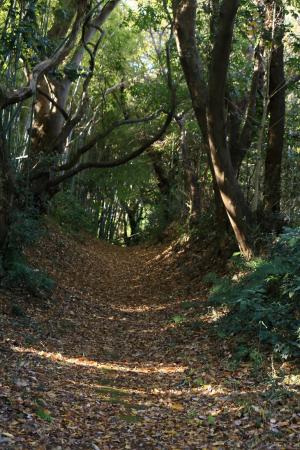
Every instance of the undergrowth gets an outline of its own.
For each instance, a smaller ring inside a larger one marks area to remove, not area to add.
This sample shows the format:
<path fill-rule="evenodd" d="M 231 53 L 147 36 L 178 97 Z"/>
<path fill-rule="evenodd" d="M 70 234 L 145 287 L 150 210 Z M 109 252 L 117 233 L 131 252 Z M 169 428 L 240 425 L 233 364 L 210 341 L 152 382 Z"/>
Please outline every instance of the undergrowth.
<path fill-rule="evenodd" d="M 67 232 L 74 234 L 84 231 L 95 234 L 97 229 L 97 216 L 93 212 L 89 212 L 82 206 L 77 198 L 69 191 L 60 191 L 54 198 L 51 203 L 50 212 L 51 215 L 60 226 Z"/>
<path fill-rule="evenodd" d="M 1 286 L 7 288 L 23 288 L 33 295 L 39 295 L 48 293 L 54 288 L 54 282 L 43 272 L 30 266 L 27 261 L 24 252 L 25 248 L 34 244 L 41 237 L 43 232 L 39 216 L 34 209 L 30 209 L 25 212 L 16 210 L 12 214 L 7 246 L 5 254 L 5 259 L 4 263 L 5 269 L 4 275 L 1 280 Z"/>
<path fill-rule="evenodd" d="M 238 336 L 243 343 L 247 339 L 256 341 L 258 348 L 269 347 L 282 358 L 296 357 L 300 355 L 300 316 L 299 312 L 300 298 L 300 228 L 292 229 L 286 228 L 283 233 L 277 238 L 269 257 L 255 259 L 249 262 L 244 261 L 237 253 L 232 259 L 232 272 L 229 276 L 221 278 L 212 273 L 208 274 L 206 281 L 212 284 L 210 302 L 215 305 L 221 305 L 227 307 L 228 312 L 218 320 L 217 325 L 219 333 L 224 336 Z"/>

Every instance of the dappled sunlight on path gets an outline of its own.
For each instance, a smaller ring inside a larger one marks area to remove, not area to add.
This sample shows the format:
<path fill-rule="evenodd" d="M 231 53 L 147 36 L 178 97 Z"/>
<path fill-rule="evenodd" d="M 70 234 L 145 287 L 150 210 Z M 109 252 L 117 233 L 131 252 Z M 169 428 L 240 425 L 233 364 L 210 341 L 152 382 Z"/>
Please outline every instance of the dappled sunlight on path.
<path fill-rule="evenodd" d="M 55 233 L 31 254 L 32 261 L 50 273 L 57 281 L 57 287 L 52 299 L 25 302 L 26 318 L 13 318 L 4 313 L 2 324 L 0 383 L 1 421 L 0 436 L 3 440 L 5 450 L 38 449 L 42 450 L 95 449 L 137 449 L 186 450 L 235 448 L 281 449 L 298 448 L 299 427 L 294 416 L 285 410 L 284 399 L 276 396 L 271 409 L 266 381 L 253 376 L 251 367 L 243 366 L 237 370 L 228 370 L 228 345 L 214 335 L 212 324 L 214 317 L 205 300 L 206 294 L 199 278 L 193 280 L 177 266 L 169 262 L 170 248 L 121 248 L 93 240 L 78 242 Z M 292 402 L 297 414 L 297 397 Z"/>

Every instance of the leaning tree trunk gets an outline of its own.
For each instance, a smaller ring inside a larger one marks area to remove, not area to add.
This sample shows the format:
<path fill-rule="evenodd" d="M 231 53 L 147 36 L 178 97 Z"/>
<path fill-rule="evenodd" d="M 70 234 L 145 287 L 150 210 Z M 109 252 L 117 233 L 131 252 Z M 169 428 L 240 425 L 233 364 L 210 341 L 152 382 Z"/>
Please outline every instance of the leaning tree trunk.
<path fill-rule="evenodd" d="M 173 0 L 173 4 L 175 16 L 175 29 L 182 66 L 190 92 L 195 113 L 205 142 L 208 147 L 209 156 L 218 190 L 240 249 L 245 257 L 250 258 L 254 253 L 250 227 L 251 214 L 235 175 L 226 138 L 225 99 L 225 91 L 233 33 L 234 23 L 239 4 L 239 0 L 224 0 L 221 6 L 218 27 L 215 37 L 211 61 L 208 91 L 203 78 L 203 70 L 196 43 L 195 29 L 197 4 L 197 0 Z"/>
<path fill-rule="evenodd" d="M 271 55 L 270 70 L 269 93 L 269 115 L 268 143 L 266 151 L 265 166 L 264 189 L 264 213 L 267 219 L 273 219 L 268 224 L 272 226 L 271 222 L 278 221 L 280 211 L 281 189 L 281 175 L 282 157 L 284 144 L 285 122 L 285 87 L 284 64 L 284 46 L 283 42 L 284 34 L 284 8 L 281 1 L 277 1 L 268 2 L 268 8 L 275 8 L 275 13 L 276 21 L 274 31 L 274 40 Z"/>
<path fill-rule="evenodd" d="M 239 0 L 224 0 L 220 12 L 220 19 L 218 31 L 216 35 L 212 56 L 209 78 L 209 91 L 208 110 L 207 114 L 210 151 L 216 179 L 226 211 L 240 249 L 243 255 L 247 258 L 251 258 L 254 252 L 250 229 L 251 219 L 251 214 L 235 175 L 231 159 L 227 141 L 225 111 L 225 95 L 227 78 L 233 33 L 234 23 L 239 4 Z"/>

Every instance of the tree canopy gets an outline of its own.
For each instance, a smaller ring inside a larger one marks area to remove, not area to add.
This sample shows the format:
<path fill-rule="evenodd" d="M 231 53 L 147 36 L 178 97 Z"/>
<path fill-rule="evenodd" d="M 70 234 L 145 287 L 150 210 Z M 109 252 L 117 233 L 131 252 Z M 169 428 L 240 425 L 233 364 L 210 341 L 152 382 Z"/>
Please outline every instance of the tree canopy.
<path fill-rule="evenodd" d="M 2 1 L 0 18 L 2 38 L 0 51 L 2 188 L 2 243 L 9 227 L 9 205 L 22 210 L 30 204 L 35 210 L 46 211 L 59 192 L 68 191 L 97 218 L 114 223 L 110 239 L 123 239 L 130 227 L 129 215 L 135 216 L 134 234 L 143 232 L 153 219 L 161 230 L 176 217 L 195 225 L 205 214 L 209 205 L 215 204 L 215 213 L 211 213 L 221 240 L 228 231 L 228 219 L 242 253 L 249 258 L 259 250 L 255 246 L 257 230 L 263 233 L 280 228 L 285 220 L 297 220 L 298 201 L 294 191 L 299 184 L 299 129 L 297 113 L 299 102 L 299 75 L 298 71 L 299 25 L 297 2 L 268 1 L 264 3 L 231 1 L 217 2 L 176 1 L 152 2 L 146 1 L 128 1 L 88 2 Z"/>

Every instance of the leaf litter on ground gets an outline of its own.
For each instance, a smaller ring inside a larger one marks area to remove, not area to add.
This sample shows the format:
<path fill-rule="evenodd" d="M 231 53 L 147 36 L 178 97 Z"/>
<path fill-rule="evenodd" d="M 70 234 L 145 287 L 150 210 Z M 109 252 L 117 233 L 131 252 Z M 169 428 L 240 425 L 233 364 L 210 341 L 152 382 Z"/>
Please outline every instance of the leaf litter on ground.
<path fill-rule="evenodd" d="M 209 269 L 195 266 L 195 262 L 181 251 L 180 259 L 170 246 L 120 248 L 89 238 L 77 241 L 55 229 L 50 229 L 49 234 L 28 254 L 32 264 L 48 273 L 55 279 L 57 286 L 51 298 L 38 300 L 19 292 L 0 292 L 0 448 L 7 450 L 37 449 L 41 450 L 96 449 L 147 449 L 180 450 L 237 448 L 274 449 L 300 449 L 300 415 L 299 394 L 300 378 L 294 367 L 287 363 L 278 365 L 276 370 L 285 376 L 257 376 L 248 363 L 229 368 L 230 346 L 214 332 L 214 315 L 206 301 L 206 288 L 200 281 Z M 11 304 L 23 312 L 22 316 L 11 314 Z M 266 369 L 275 370 L 271 362 Z"/>

